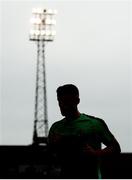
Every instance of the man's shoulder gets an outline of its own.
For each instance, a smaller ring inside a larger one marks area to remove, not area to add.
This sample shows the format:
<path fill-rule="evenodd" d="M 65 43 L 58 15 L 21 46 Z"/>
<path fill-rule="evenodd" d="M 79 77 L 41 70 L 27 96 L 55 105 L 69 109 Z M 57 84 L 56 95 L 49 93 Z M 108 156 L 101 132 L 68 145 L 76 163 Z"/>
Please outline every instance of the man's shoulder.
<path fill-rule="evenodd" d="M 64 124 L 65 118 L 62 119 L 57 121 L 53 123 L 50 129 L 54 129 L 59 127 L 62 126 L 63 122 Z"/>
<path fill-rule="evenodd" d="M 91 119 L 91 121 L 95 128 L 100 129 L 108 129 L 106 122 L 102 119 L 101 118 L 89 115 L 85 115 L 90 119 Z"/>
<path fill-rule="evenodd" d="M 104 125 L 103 126 L 105 125 L 105 121 L 101 118 L 91 115 L 86 114 L 82 114 L 84 115 L 86 119 L 90 120 L 94 125 L 102 125 L 100 126 Z"/>
<path fill-rule="evenodd" d="M 104 120 L 98 117 L 92 115 L 84 114 L 82 114 L 88 118 L 89 119 L 94 120 L 101 121 L 99 122 L 104 122 Z"/>

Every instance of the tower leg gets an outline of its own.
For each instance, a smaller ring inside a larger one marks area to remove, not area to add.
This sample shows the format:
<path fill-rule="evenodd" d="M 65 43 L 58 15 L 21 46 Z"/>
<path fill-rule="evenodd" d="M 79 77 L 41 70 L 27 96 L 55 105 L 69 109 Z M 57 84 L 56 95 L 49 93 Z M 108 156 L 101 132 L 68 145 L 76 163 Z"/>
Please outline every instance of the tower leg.
<path fill-rule="evenodd" d="M 47 104 L 47 96 L 46 79 L 46 74 L 45 57 L 45 42 L 43 41 L 38 40 L 37 43 L 37 62 L 36 79 L 36 83 L 35 100 L 35 112 L 34 117 L 35 115 L 34 125 L 33 140 L 33 144 L 45 144 L 46 137 L 48 136 L 48 121 Z"/>

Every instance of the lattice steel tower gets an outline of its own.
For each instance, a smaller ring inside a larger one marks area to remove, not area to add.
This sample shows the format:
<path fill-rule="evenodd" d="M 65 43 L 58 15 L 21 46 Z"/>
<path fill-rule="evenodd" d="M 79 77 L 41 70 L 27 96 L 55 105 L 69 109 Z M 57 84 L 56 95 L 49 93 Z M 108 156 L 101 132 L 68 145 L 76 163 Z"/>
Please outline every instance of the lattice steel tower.
<path fill-rule="evenodd" d="M 35 41 L 37 44 L 37 63 L 36 78 L 36 82 L 35 101 L 35 106 L 34 121 L 33 140 L 33 144 L 37 144 L 38 145 L 47 143 L 45 142 L 46 138 L 48 134 L 48 119 L 47 100 L 47 96 L 46 79 L 46 75 L 45 56 L 45 43 L 48 41 L 53 41 L 56 33 L 53 29 L 53 28 L 56 23 L 54 19 L 54 15 L 56 14 L 56 10 L 47 9 L 43 9 L 37 8 L 32 11 L 33 16 L 31 19 L 32 28 L 30 32 L 30 39 L 31 41 Z"/>

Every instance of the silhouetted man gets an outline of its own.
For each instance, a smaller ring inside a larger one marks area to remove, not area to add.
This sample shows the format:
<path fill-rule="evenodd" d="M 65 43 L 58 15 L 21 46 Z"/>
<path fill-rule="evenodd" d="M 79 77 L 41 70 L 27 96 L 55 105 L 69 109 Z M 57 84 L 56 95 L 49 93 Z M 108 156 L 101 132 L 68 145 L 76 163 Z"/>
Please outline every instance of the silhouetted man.
<path fill-rule="evenodd" d="M 59 162 L 61 167 L 61 173 L 60 178 L 98 178 L 99 172 L 99 161 L 100 157 L 109 155 L 114 154 L 120 154 L 120 146 L 119 144 L 108 128 L 105 122 L 101 119 L 97 118 L 93 116 L 87 115 L 79 112 L 78 107 L 77 107 L 80 101 L 79 96 L 79 92 L 78 88 L 74 85 L 70 84 L 65 85 L 61 86 L 57 89 L 57 97 L 61 113 L 65 117 L 61 120 L 56 122 L 51 126 L 48 137 L 49 147 L 52 151 L 56 153 Z M 102 142 L 106 147 L 103 149 L 101 149 Z"/>

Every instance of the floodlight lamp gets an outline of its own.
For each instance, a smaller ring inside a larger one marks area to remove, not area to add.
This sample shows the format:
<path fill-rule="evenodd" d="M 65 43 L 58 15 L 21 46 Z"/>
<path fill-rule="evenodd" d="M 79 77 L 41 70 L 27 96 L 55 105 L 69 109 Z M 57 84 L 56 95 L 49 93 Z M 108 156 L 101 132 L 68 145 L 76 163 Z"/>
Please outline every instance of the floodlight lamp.
<path fill-rule="evenodd" d="M 39 34 L 40 36 L 40 30 L 37 30 L 33 33 L 38 36 Z"/>
<path fill-rule="evenodd" d="M 41 33 L 42 36 L 45 35 L 45 30 L 42 30 Z"/>
<path fill-rule="evenodd" d="M 51 20 L 49 19 L 45 19 L 45 24 L 48 24 L 46 25 L 51 24 Z"/>
<path fill-rule="evenodd" d="M 34 18 L 31 18 L 30 22 L 33 24 L 41 24 L 41 20 L 42 19 L 38 18 L 32 17 Z"/>
<path fill-rule="evenodd" d="M 48 9 L 44 9 L 44 13 L 48 15 L 56 15 L 57 14 L 57 10 Z"/>
<path fill-rule="evenodd" d="M 57 11 L 56 10 L 48 9 L 34 8 L 32 11 L 33 16 L 30 21 L 32 26 L 31 28 L 30 35 L 30 40 L 39 41 L 37 40 L 44 41 L 53 41 L 54 37 L 55 37 L 56 33 L 53 29 L 53 27 L 56 23 L 56 21 L 53 17 L 53 15 L 57 13 Z"/>
<path fill-rule="evenodd" d="M 42 14 L 43 12 L 44 11 L 40 8 L 33 8 L 32 11 L 33 14 Z"/>
<path fill-rule="evenodd" d="M 45 34 L 48 36 L 52 33 L 51 32 L 50 30 L 46 30 Z"/>
<path fill-rule="evenodd" d="M 57 22 L 53 19 L 46 19 L 45 22 L 45 24 L 50 25 L 55 25 L 56 23 Z"/>
<path fill-rule="evenodd" d="M 47 14 L 53 14 L 53 13 L 52 9 L 48 9 L 47 12 Z"/>

